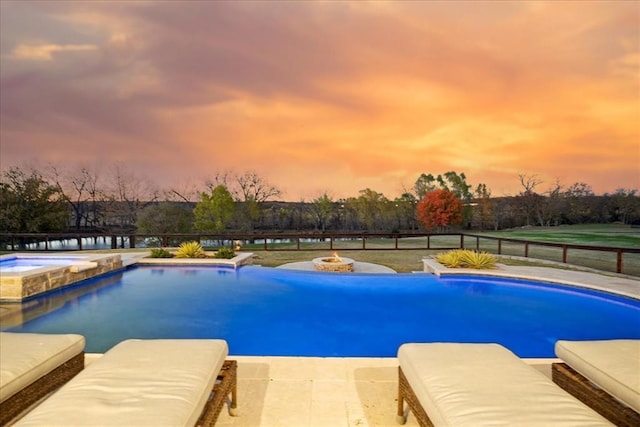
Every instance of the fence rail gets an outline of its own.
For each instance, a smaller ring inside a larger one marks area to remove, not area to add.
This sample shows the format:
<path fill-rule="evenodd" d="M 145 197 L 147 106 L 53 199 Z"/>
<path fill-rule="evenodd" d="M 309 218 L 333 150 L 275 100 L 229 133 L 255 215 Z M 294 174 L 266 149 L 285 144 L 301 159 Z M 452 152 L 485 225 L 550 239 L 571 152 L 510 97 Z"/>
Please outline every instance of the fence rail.
<path fill-rule="evenodd" d="M 149 241 L 155 241 L 157 246 L 169 246 L 181 241 L 218 242 L 222 244 L 231 244 L 237 240 L 245 244 L 258 244 L 266 251 L 311 251 L 323 249 L 334 250 L 447 250 L 461 248 L 481 250 L 502 255 L 517 255 L 529 258 L 534 251 L 534 258 L 555 260 L 567 264 L 570 258 L 585 258 L 588 266 L 589 259 L 601 261 L 607 253 L 615 256 L 614 267 L 597 268 L 627 274 L 640 275 L 640 248 L 581 245 L 545 242 L 506 238 L 464 233 L 375 233 L 353 232 L 309 233 L 300 232 L 296 233 L 229 233 L 219 234 L 196 233 L 180 234 L 176 233 L 160 234 L 111 234 L 67 233 L 46 234 L 38 233 L 0 233 L 0 241 L 6 251 L 45 251 L 94 249 L 98 247 L 114 249 L 123 248 L 149 247 Z M 322 242 L 329 247 L 319 248 L 308 243 Z M 589 251 L 593 256 L 575 256 L 581 251 Z M 560 251 L 560 260 L 552 250 Z M 345 242 L 350 242 L 350 246 L 345 246 Z M 60 245 L 60 241 L 69 243 Z"/>

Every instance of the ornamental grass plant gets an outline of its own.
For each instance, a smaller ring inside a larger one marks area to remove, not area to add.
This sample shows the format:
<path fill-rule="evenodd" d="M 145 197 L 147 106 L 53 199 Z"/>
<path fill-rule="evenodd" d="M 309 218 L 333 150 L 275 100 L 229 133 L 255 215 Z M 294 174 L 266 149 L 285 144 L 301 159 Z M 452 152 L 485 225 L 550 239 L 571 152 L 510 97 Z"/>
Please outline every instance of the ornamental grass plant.
<path fill-rule="evenodd" d="M 494 269 L 497 261 L 495 256 L 489 253 L 462 249 L 436 254 L 436 261 L 448 268 L 461 268 L 484 269 Z"/>
<path fill-rule="evenodd" d="M 205 258 L 206 256 L 205 250 L 203 248 L 198 242 L 193 241 L 191 242 L 185 242 L 181 244 L 175 254 L 175 258 Z"/>

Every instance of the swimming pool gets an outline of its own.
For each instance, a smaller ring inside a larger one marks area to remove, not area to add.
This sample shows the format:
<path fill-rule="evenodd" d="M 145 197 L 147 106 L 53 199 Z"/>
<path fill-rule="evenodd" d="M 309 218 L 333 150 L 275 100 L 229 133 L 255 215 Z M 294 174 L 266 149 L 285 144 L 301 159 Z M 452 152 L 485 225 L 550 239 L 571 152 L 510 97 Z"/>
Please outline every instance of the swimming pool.
<path fill-rule="evenodd" d="M 394 357 L 402 342 L 458 341 L 463 342 L 499 342 L 522 357 L 553 357 L 553 344 L 559 339 L 640 338 L 640 301 L 587 290 L 534 282 L 470 276 L 440 278 L 429 274 L 330 274 L 247 266 L 239 269 L 199 266 L 137 266 L 121 272 L 86 281 L 83 285 L 36 298 L 25 304 L 21 314 L 22 323 L 4 329 L 19 332 L 78 333 L 87 337 L 87 352 L 103 352 L 119 341 L 129 338 L 222 338 L 228 340 L 231 355 Z"/>

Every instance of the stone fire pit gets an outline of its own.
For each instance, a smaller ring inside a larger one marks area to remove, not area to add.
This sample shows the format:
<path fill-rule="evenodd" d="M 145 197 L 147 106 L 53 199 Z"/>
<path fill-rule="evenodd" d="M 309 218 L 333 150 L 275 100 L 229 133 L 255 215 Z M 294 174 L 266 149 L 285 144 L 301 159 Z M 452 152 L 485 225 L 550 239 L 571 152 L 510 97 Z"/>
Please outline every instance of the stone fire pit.
<path fill-rule="evenodd" d="M 331 257 L 326 257 L 316 258 L 312 260 L 313 264 L 316 271 L 333 272 L 354 272 L 354 260 L 347 258 L 340 257 L 336 256 Z"/>

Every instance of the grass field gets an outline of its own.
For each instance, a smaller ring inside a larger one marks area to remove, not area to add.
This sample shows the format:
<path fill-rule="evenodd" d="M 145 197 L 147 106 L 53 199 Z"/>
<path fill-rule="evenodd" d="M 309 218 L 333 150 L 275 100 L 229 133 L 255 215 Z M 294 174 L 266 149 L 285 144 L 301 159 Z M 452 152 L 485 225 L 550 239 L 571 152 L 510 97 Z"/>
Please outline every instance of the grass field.
<path fill-rule="evenodd" d="M 535 227 L 521 228 L 498 232 L 488 232 L 483 234 L 499 237 L 558 243 L 615 247 L 636 248 L 640 248 L 640 228 L 632 228 L 627 225 L 611 224 L 613 225 L 590 225 L 570 226 L 548 227 Z"/>

